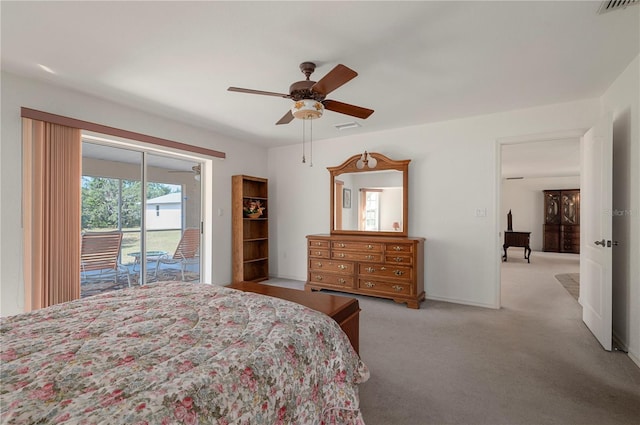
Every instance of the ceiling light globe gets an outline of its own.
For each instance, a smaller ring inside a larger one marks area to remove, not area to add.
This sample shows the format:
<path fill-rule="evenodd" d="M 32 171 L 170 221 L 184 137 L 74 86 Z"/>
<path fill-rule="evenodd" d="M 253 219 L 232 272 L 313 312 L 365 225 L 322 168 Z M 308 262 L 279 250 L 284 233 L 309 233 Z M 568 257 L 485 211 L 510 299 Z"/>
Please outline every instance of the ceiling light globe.
<path fill-rule="evenodd" d="M 298 101 L 295 101 L 291 111 L 294 117 L 301 119 L 316 119 L 321 117 L 324 111 L 324 107 L 322 103 L 312 99 L 303 99 Z"/>

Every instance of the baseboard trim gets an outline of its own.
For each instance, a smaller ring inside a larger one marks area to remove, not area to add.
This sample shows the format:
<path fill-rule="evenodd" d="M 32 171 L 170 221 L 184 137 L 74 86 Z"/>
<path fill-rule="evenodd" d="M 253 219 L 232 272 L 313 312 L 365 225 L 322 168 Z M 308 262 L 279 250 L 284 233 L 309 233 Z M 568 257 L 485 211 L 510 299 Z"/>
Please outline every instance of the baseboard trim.
<path fill-rule="evenodd" d="M 445 297 L 439 297 L 427 296 L 426 299 L 433 301 L 439 301 L 457 304 L 467 305 L 486 308 L 498 310 L 500 308 L 493 304 L 480 303 L 472 301 L 458 299 L 454 299 Z"/>
<path fill-rule="evenodd" d="M 269 279 L 282 279 L 293 280 L 302 282 L 306 282 L 306 277 L 302 278 L 297 277 L 293 276 L 281 275 L 269 275 Z"/>

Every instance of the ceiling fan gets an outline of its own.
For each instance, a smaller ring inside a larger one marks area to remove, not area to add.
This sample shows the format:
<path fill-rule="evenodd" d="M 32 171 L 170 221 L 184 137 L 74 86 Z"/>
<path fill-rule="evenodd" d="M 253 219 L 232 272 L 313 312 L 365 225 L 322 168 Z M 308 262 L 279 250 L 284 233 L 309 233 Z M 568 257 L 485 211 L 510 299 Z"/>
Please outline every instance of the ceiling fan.
<path fill-rule="evenodd" d="M 357 72 L 343 65 L 339 64 L 317 82 L 311 81 L 309 77 L 314 71 L 316 67 L 315 63 L 309 62 L 304 62 L 299 66 L 302 73 L 306 76 L 306 80 L 299 81 L 292 84 L 289 89 L 289 94 L 279 93 L 235 87 L 228 87 L 229 91 L 280 97 L 294 100 L 294 105 L 275 125 L 290 123 L 294 118 L 309 119 L 319 118 L 325 109 L 363 119 L 368 118 L 374 110 L 353 105 L 325 98 L 327 95 L 357 76 Z"/>
<path fill-rule="evenodd" d="M 201 165 L 197 164 L 199 165 L 192 166 L 190 171 L 184 170 L 169 170 L 168 173 L 185 173 L 194 174 L 195 181 L 196 180 L 200 180 L 201 170 Z"/>

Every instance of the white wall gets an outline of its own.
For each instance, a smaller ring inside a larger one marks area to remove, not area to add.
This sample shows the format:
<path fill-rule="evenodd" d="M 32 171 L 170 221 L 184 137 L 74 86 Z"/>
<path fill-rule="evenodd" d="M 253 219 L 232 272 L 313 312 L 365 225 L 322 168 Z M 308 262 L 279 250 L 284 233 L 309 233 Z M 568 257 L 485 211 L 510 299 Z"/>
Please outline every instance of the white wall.
<path fill-rule="evenodd" d="M 270 271 L 276 276 L 306 280 L 306 234 L 329 233 L 330 218 L 329 213 L 329 174 L 326 167 L 339 165 L 350 156 L 366 151 L 379 152 L 393 159 L 411 159 L 409 178 L 409 235 L 427 237 L 425 252 L 425 289 L 428 298 L 491 307 L 499 306 L 499 271 L 501 242 L 498 233 L 502 230 L 496 209 L 499 178 L 497 174 L 497 140 L 503 138 L 590 128 L 599 114 L 598 98 L 562 104 L 456 120 L 375 133 L 367 133 L 314 143 L 314 167 L 300 164 L 298 148 L 294 146 L 269 149 L 270 196 L 276 207 L 271 211 L 270 232 L 272 238 Z M 478 208 L 487 210 L 487 217 L 475 217 Z M 299 205 L 305 205 L 305 215 L 299 215 Z"/>
<path fill-rule="evenodd" d="M 640 260 L 640 185 L 640 55 L 628 67 L 609 88 L 602 98 L 602 108 L 613 112 L 613 162 L 613 240 L 619 241 L 619 245 L 613 248 L 613 338 L 622 344 L 636 364 L 640 365 Z"/>
<path fill-rule="evenodd" d="M 403 199 L 403 192 L 402 187 L 396 187 L 392 188 L 385 188 L 379 194 L 380 198 L 379 223 L 379 227 L 381 231 L 387 231 L 394 232 L 393 224 L 397 223 L 401 226 L 403 217 L 402 213 Z"/>
<path fill-rule="evenodd" d="M 266 176 L 267 166 L 263 159 L 266 155 L 266 149 L 216 134 L 207 130 L 179 123 L 175 121 L 60 87 L 46 84 L 3 72 L 1 76 L 2 101 L 1 106 L 1 138 L 2 154 L 0 160 L 0 196 L 2 200 L 0 226 L 1 237 L 0 250 L 0 314 L 4 316 L 22 312 L 24 305 L 24 290 L 22 264 L 21 193 L 21 128 L 20 107 L 26 107 L 87 121 L 225 152 L 226 160 L 213 160 L 213 204 L 209 211 L 216 211 L 208 217 L 213 223 L 212 282 L 216 284 L 225 284 L 231 281 L 231 175 L 242 174 Z M 222 209 L 222 216 L 217 215 L 217 209 Z"/>
<path fill-rule="evenodd" d="M 510 209 L 512 211 L 514 231 L 531 231 L 530 247 L 534 251 L 542 251 L 543 247 L 544 199 L 542 190 L 575 189 L 580 189 L 580 176 L 574 176 L 562 177 L 528 178 L 517 180 L 502 180 L 502 206 L 500 214 L 500 229 L 504 231 L 507 227 L 507 215 Z M 575 153 L 579 155 L 579 151 Z"/>

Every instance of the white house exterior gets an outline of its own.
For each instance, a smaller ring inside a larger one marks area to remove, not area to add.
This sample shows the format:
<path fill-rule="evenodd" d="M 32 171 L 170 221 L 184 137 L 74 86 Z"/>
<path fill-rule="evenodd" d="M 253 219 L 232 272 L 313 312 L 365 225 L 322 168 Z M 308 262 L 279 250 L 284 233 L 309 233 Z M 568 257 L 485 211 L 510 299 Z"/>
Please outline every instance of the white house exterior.
<path fill-rule="evenodd" d="M 147 228 L 152 230 L 169 229 L 182 229 L 182 194 L 179 192 L 166 194 L 162 196 L 147 200 L 146 217 L 146 222 Z"/>

